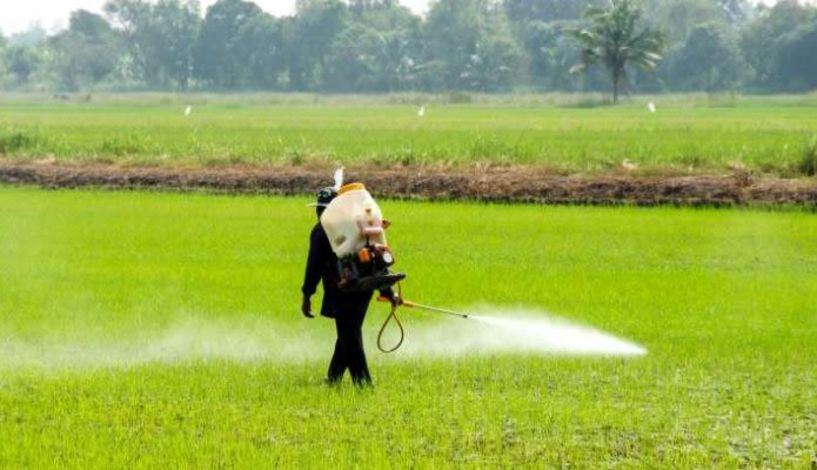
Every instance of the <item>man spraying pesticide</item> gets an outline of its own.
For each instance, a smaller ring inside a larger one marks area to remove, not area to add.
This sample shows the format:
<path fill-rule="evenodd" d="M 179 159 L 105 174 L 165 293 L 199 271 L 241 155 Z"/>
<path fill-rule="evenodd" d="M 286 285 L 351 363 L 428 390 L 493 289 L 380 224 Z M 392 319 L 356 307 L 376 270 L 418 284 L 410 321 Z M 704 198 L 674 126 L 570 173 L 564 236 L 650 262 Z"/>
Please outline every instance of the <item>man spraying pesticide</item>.
<path fill-rule="evenodd" d="M 358 183 L 342 185 L 342 168 L 335 175 L 335 187 L 328 187 L 320 190 L 315 204 L 319 221 L 311 231 L 310 244 L 303 287 L 302 314 L 308 318 L 313 318 L 310 298 L 315 293 L 318 283 L 322 281 L 324 292 L 320 315 L 335 319 L 337 336 L 334 353 L 329 366 L 326 383 L 339 384 L 347 368 L 355 385 L 366 386 L 372 383 L 363 347 L 362 326 L 373 293 L 376 289 L 395 306 L 402 302 L 390 287 L 406 276 L 388 271 L 394 260 L 385 238 L 388 222 L 384 221 L 380 209 L 363 185 Z"/>
<path fill-rule="evenodd" d="M 362 184 L 354 183 L 344 185 L 342 168 L 335 173 L 335 186 L 320 189 L 315 205 L 319 221 L 311 232 L 309 252 L 303 286 L 302 314 L 308 318 L 313 318 L 311 310 L 311 297 L 316 291 L 318 283 L 322 281 L 324 293 L 320 315 L 335 319 L 337 335 L 335 349 L 329 368 L 326 381 L 330 384 L 338 383 L 347 368 L 355 385 L 370 385 L 371 381 L 362 341 L 362 325 L 371 299 L 375 290 L 381 291 L 379 300 L 391 302 L 393 308 L 378 336 L 378 348 L 384 352 L 393 352 L 402 344 L 404 332 L 396 313 L 397 306 L 402 305 L 467 318 L 467 315 L 403 300 L 391 287 L 405 278 L 405 274 L 390 271 L 394 258 L 384 233 L 390 224 L 383 217 L 380 208 Z M 401 332 L 400 341 L 390 350 L 382 346 L 382 333 L 393 318 Z"/>
<path fill-rule="evenodd" d="M 624 355 L 643 355 L 646 351 L 641 347 L 591 329 L 543 318 L 535 319 L 506 316 L 473 316 L 450 310 L 403 300 L 399 282 L 407 276 L 389 270 L 395 261 L 384 234 L 390 224 L 383 218 L 380 208 L 361 183 L 342 185 L 342 170 L 336 173 L 336 187 L 323 188 L 318 194 L 317 211 L 319 222 L 312 230 L 304 284 L 302 314 L 313 319 L 310 297 L 315 293 L 318 283 L 322 280 L 324 293 L 321 315 L 335 319 L 337 339 L 326 382 L 330 384 L 339 383 L 347 368 L 356 386 L 371 385 L 362 339 L 362 325 L 374 291 L 381 291 L 378 300 L 391 302 L 391 311 L 380 329 L 377 339 L 377 347 L 384 353 L 394 352 L 402 345 L 406 333 L 397 315 L 397 307 L 404 306 L 476 321 L 468 329 L 472 345 L 482 349 L 508 349 L 519 348 L 536 351 L 581 354 Z M 401 334 L 395 345 L 389 348 L 383 346 L 383 333 L 393 320 Z"/>

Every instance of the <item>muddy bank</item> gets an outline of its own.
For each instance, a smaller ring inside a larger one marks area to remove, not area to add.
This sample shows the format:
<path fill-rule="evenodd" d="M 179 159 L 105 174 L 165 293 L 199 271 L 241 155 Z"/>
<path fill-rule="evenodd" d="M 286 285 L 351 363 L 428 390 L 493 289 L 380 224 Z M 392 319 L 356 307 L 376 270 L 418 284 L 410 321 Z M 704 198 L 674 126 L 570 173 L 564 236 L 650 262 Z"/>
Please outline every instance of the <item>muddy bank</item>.
<path fill-rule="evenodd" d="M 347 169 L 347 181 L 361 180 L 379 197 L 437 200 L 470 200 L 564 204 L 588 204 L 683 205 L 786 204 L 817 206 L 817 179 L 796 180 L 740 175 L 706 176 L 639 176 L 621 175 L 571 176 L 555 175 L 544 170 L 524 167 L 455 169 L 411 168 L 383 169 L 364 167 Z M 212 168 L 138 167 L 94 164 L 21 163 L 0 160 L 0 183 L 35 185 L 47 188 L 68 188 L 91 187 L 115 189 L 198 190 L 233 193 L 259 193 L 285 195 L 309 194 L 331 182 L 331 169 L 300 167 L 253 167 L 239 166 Z"/>

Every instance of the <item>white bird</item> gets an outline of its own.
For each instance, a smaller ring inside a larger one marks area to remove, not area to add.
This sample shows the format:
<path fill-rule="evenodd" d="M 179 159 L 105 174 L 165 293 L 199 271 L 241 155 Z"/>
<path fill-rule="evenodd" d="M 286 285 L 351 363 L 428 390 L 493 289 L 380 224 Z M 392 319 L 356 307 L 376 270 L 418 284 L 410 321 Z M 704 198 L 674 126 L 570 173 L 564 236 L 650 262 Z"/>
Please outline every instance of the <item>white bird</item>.
<path fill-rule="evenodd" d="M 427 106 L 423 105 L 419 108 L 417 115 L 417 116 L 423 118 L 426 112 L 426 107 Z"/>
<path fill-rule="evenodd" d="M 184 116 L 186 116 L 186 117 L 191 115 L 193 109 L 192 106 L 187 106 L 184 112 Z"/>
<path fill-rule="evenodd" d="M 656 107 L 654 103 L 655 102 L 650 101 L 647 106 L 648 110 L 652 113 L 655 113 L 656 111 Z"/>
<path fill-rule="evenodd" d="M 342 187 L 344 178 L 344 167 L 342 166 L 335 171 L 334 176 L 334 188 L 337 192 Z"/>

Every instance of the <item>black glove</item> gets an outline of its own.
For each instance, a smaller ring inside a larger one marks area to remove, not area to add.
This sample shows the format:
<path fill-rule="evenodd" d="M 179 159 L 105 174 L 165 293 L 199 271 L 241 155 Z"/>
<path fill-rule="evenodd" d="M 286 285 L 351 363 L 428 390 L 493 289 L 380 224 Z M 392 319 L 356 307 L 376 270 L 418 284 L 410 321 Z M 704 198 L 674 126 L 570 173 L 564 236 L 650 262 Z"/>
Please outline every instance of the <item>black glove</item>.
<path fill-rule="evenodd" d="M 314 316 L 311 312 L 311 301 L 309 297 L 305 295 L 304 296 L 302 302 L 301 311 L 303 315 L 307 318 L 314 318 Z"/>
<path fill-rule="evenodd" d="M 389 300 L 393 307 L 397 307 L 403 304 L 403 299 L 398 295 L 394 293 L 393 292 L 389 298 Z"/>

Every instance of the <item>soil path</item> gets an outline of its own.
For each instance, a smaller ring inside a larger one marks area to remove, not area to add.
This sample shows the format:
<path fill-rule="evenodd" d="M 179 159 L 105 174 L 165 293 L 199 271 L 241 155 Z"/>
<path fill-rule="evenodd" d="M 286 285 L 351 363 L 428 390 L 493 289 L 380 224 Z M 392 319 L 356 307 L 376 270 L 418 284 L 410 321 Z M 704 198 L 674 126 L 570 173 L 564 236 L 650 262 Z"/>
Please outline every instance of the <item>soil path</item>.
<path fill-rule="evenodd" d="M 504 202 L 528 202 L 561 204 L 710 205 L 759 204 L 789 204 L 817 207 L 817 179 L 790 180 L 767 177 L 756 178 L 746 175 L 649 177 L 622 175 L 600 176 L 560 176 L 539 169 L 522 167 L 457 169 L 411 168 L 384 169 L 361 167 L 347 170 L 347 181 L 362 181 L 379 197 L 437 200 L 461 199 Z M 0 159 L 0 183 L 36 185 L 48 188 L 96 187 L 118 189 L 199 190 L 234 193 L 262 193 L 288 195 L 309 194 L 331 182 L 331 169 L 303 167 L 258 167 L 236 166 L 213 168 L 143 167 L 95 164 L 22 163 Z"/>

